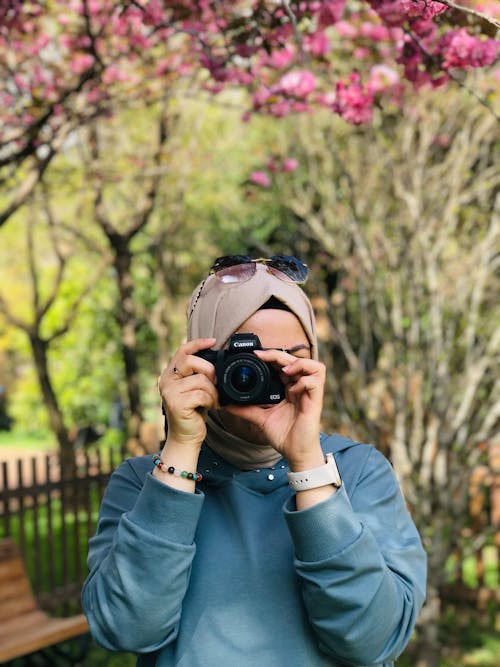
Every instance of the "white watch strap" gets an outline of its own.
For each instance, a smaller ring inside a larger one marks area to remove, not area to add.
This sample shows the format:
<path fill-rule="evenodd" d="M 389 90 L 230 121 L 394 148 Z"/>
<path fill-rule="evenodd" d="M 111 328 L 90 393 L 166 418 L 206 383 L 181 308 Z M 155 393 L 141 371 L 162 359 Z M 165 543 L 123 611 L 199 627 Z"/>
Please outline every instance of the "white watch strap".
<path fill-rule="evenodd" d="M 332 484 L 339 489 L 342 483 L 334 457 L 332 452 L 326 455 L 326 460 L 325 464 L 316 468 L 299 472 L 288 472 L 288 481 L 291 488 L 295 491 L 302 491 Z"/>

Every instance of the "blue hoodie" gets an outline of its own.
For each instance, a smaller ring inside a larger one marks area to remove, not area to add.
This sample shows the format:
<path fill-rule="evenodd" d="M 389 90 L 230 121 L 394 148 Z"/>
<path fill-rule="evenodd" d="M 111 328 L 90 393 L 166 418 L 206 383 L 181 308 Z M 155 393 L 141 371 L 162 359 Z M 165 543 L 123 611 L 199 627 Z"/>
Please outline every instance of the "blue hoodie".
<path fill-rule="evenodd" d="M 90 540 L 88 561 L 90 572 L 82 592 L 83 604 L 94 638 L 107 649 L 137 652 L 139 667 L 261 667 L 390 666 L 407 645 L 425 596 L 426 558 L 416 529 L 409 515 L 390 464 L 375 448 L 337 436 L 322 436 L 323 451 L 333 451 L 344 483 L 337 493 L 317 505 L 297 512 L 294 495 L 287 482 L 287 467 L 283 459 L 271 469 L 240 471 L 203 446 L 198 468 L 204 477 L 194 494 L 173 489 L 151 476 L 153 465 L 150 457 L 129 458 L 113 473 L 102 504 L 96 535 Z"/>

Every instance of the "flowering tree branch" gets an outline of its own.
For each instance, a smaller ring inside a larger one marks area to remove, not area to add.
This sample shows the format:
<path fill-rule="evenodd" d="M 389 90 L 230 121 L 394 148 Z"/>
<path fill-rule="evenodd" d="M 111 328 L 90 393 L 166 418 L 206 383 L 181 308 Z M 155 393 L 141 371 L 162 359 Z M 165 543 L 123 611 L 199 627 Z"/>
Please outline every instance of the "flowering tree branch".
<path fill-rule="evenodd" d="M 500 21 L 491 16 L 488 15 L 483 12 L 478 11 L 471 7 L 468 7 L 455 2 L 452 0 L 435 0 L 449 8 L 475 17 L 487 22 L 498 29 L 500 29 Z"/>
<path fill-rule="evenodd" d="M 459 78 L 457 72 L 475 68 L 487 68 L 495 62 L 500 42 L 488 35 L 499 20 L 461 6 L 450 0 L 365 0 L 356 4 L 346 0 L 218 1 L 170 3 L 165 0 L 101 0 L 75 0 L 71 3 L 56 0 L 48 6 L 38 0 L 27 3 L 16 0 L 0 3 L 0 170 L 14 164 L 19 180 L 25 177 L 21 165 L 43 147 L 48 151 L 61 126 L 71 122 L 73 129 L 134 100 L 153 101 L 179 83 L 196 80 L 197 89 L 214 95 L 231 88 L 247 90 L 249 102 L 244 118 L 257 113 L 280 117 L 324 107 L 352 124 L 370 123 L 374 108 L 403 107 L 413 92 L 425 86 L 439 87 Z M 457 26 L 456 12 L 482 19 L 473 25 Z M 0 225 L 17 208 L 15 202 L 0 215 Z M 14 183 L 14 190 L 22 191 L 22 186 Z"/>

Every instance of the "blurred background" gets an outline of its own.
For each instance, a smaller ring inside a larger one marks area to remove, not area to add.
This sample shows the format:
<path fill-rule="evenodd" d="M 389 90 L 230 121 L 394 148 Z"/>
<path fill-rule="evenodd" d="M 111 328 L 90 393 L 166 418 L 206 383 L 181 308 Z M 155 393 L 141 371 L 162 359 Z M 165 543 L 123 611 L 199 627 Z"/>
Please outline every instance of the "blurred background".
<path fill-rule="evenodd" d="M 428 597 L 412 642 L 399 665 L 498 665 L 500 536 L 499 251 L 500 229 L 499 168 L 498 78 L 480 70 L 439 91 L 426 87 L 407 97 L 403 106 L 375 108 L 369 125 L 351 125 L 326 109 L 280 118 L 261 114 L 241 121 L 249 103 L 246 91 L 224 91 L 216 96 L 180 78 L 155 95 L 125 93 L 110 100 L 104 113 L 73 115 L 71 128 L 42 169 L 47 153 L 38 152 L 36 183 L 31 183 L 32 166 L 20 160 L 3 177 L 0 275 L 0 539 L 11 535 L 20 546 L 38 601 L 49 613 L 72 614 L 79 610 L 79 591 L 86 572 L 86 544 L 95 527 L 99 503 L 111 470 L 126 456 L 157 451 L 163 429 L 155 379 L 184 337 L 186 301 L 197 283 L 205 277 L 215 257 L 226 254 L 296 254 L 312 268 L 306 288 L 317 312 L 322 358 L 329 368 L 323 427 L 375 445 L 391 460 L 429 555 Z M 92 644 L 72 665 L 135 665 L 133 656 L 114 656 Z"/>

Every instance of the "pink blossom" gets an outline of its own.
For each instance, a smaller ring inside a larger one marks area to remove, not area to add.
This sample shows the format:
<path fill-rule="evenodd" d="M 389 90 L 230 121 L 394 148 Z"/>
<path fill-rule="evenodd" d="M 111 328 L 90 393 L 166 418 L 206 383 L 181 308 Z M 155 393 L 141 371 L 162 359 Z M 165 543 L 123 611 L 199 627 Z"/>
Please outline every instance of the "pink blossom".
<path fill-rule="evenodd" d="M 272 116 L 279 118 L 285 117 L 290 114 L 292 110 L 292 106 L 288 100 L 283 100 L 273 103 L 268 106 L 269 112 Z"/>
<path fill-rule="evenodd" d="M 208 70 L 215 81 L 223 82 L 227 80 L 228 76 L 228 71 L 226 67 L 227 63 L 227 60 L 221 56 L 210 56 L 204 53 L 202 53 L 200 57 L 200 64 Z"/>
<path fill-rule="evenodd" d="M 235 67 L 227 70 L 226 80 L 233 83 L 239 84 L 243 86 L 249 86 L 254 82 L 255 76 L 252 72 L 244 71 L 239 70 Z"/>
<path fill-rule="evenodd" d="M 346 21 L 340 21 L 334 26 L 339 35 L 347 39 L 354 39 L 358 34 L 358 30 L 355 26 L 350 23 Z"/>
<path fill-rule="evenodd" d="M 253 98 L 253 104 L 255 109 L 261 108 L 267 101 L 271 95 L 271 92 L 267 88 L 261 87 L 254 93 Z"/>
<path fill-rule="evenodd" d="M 122 70 L 118 66 L 111 64 L 104 72 L 102 78 L 103 82 L 108 85 L 115 82 L 124 82 L 128 80 L 128 75 Z"/>
<path fill-rule="evenodd" d="M 370 52 L 369 48 L 363 46 L 359 46 L 354 49 L 353 54 L 354 58 L 358 60 L 363 60 L 369 58 L 370 54 Z"/>
<path fill-rule="evenodd" d="M 331 48 L 331 44 L 330 40 L 324 31 L 319 31 L 310 35 L 306 35 L 304 41 L 306 47 L 313 55 L 318 56 L 326 56 L 329 52 Z"/>
<path fill-rule="evenodd" d="M 102 8 L 102 0 L 87 0 L 86 6 L 91 15 L 95 15 L 99 13 Z"/>
<path fill-rule="evenodd" d="M 438 31 L 437 24 L 431 19 L 417 18 L 412 21 L 411 27 L 414 34 L 419 37 L 419 42 L 429 50 L 433 48 Z"/>
<path fill-rule="evenodd" d="M 57 16 L 57 19 L 60 25 L 65 27 L 70 24 L 71 20 L 69 16 L 64 13 L 62 13 Z"/>
<path fill-rule="evenodd" d="M 89 103 L 96 103 L 100 101 L 103 97 L 104 95 L 102 91 L 99 87 L 95 86 L 87 92 L 86 98 Z"/>
<path fill-rule="evenodd" d="M 326 107 L 331 108 L 335 105 L 336 95 L 334 92 L 329 92 L 327 93 L 321 93 L 315 97 L 315 102 L 320 105 Z"/>
<path fill-rule="evenodd" d="M 490 65 L 496 60 L 500 42 L 494 39 L 490 39 L 482 40 L 477 37 L 468 34 L 464 27 L 456 31 L 451 31 L 445 35 L 440 41 L 440 47 L 444 56 L 443 61 L 443 68 L 446 69 L 453 67 L 458 67 L 462 68 L 471 67 L 481 67 Z"/>
<path fill-rule="evenodd" d="M 172 62 L 170 58 L 164 58 L 157 61 L 155 69 L 155 75 L 160 77 L 169 71 L 172 67 Z"/>
<path fill-rule="evenodd" d="M 284 159 L 281 168 L 283 172 L 292 172 L 296 170 L 298 168 L 299 164 L 298 160 L 289 157 Z"/>
<path fill-rule="evenodd" d="M 407 21 L 407 14 L 400 0 L 369 0 L 370 5 L 385 23 L 391 26 L 401 26 Z"/>
<path fill-rule="evenodd" d="M 71 71 L 77 74 L 80 74 L 92 67 L 94 60 L 93 56 L 89 54 L 77 54 L 73 59 L 70 64 Z"/>
<path fill-rule="evenodd" d="M 22 114 L 21 121 L 23 125 L 28 126 L 32 124 L 34 120 L 35 120 L 33 115 L 29 113 L 25 112 L 27 113 Z"/>
<path fill-rule="evenodd" d="M 294 100 L 291 104 L 291 110 L 296 113 L 303 113 L 311 109 L 309 102 L 305 101 Z"/>
<path fill-rule="evenodd" d="M 236 44 L 235 47 L 235 53 L 241 57 L 244 58 L 249 58 L 255 51 L 255 47 L 252 46 L 248 44 Z"/>
<path fill-rule="evenodd" d="M 267 174 L 263 171 L 258 170 L 254 171 L 250 174 L 249 181 L 255 185 L 265 188 L 268 188 L 272 185 L 271 180 Z"/>
<path fill-rule="evenodd" d="M 313 91 L 316 85 L 316 78 L 309 70 L 296 70 L 288 73 L 283 76 L 278 83 L 277 87 L 277 91 L 287 95 L 293 95 L 299 97 L 305 97 Z"/>
<path fill-rule="evenodd" d="M 364 90 L 361 84 L 359 75 L 355 73 L 350 76 L 350 83 L 346 83 L 342 81 L 338 82 L 336 88 L 337 96 L 334 106 L 334 110 L 349 123 L 360 124 L 370 122 L 372 118 L 373 104 L 373 94 L 369 90 Z"/>
<path fill-rule="evenodd" d="M 25 79 L 22 75 L 18 73 L 14 75 L 14 80 L 15 84 L 19 90 L 25 91 L 29 89 L 29 86 Z"/>
<path fill-rule="evenodd" d="M 46 78 L 45 73 L 41 68 L 38 63 L 36 63 L 33 69 L 32 78 L 33 83 L 35 86 L 39 86 L 45 83 L 46 82 Z"/>
<path fill-rule="evenodd" d="M 347 0 L 327 0 L 321 3 L 321 8 L 318 17 L 318 24 L 320 28 L 327 27 L 334 24 L 340 20 L 344 11 L 345 1 Z"/>
<path fill-rule="evenodd" d="M 288 47 L 272 52 L 273 53 L 266 57 L 263 64 L 266 64 L 276 69 L 283 69 L 289 65 L 292 61 L 294 57 L 294 52 L 292 48 Z"/>
<path fill-rule="evenodd" d="M 372 67 L 370 71 L 368 86 L 368 90 L 376 94 L 393 87 L 400 83 L 400 78 L 398 72 L 394 69 L 382 64 L 379 64 Z"/>
<path fill-rule="evenodd" d="M 363 22 L 361 26 L 360 31 L 362 36 L 374 41 L 384 41 L 390 38 L 390 33 L 389 28 L 383 25 L 366 22 Z"/>
<path fill-rule="evenodd" d="M 162 3 L 160 0 L 150 0 L 145 8 L 144 21 L 145 25 L 155 25 L 160 23 L 164 20 L 164 15 Z"/>
<path fill-rule="evenodd" d="M 440 14 L 448 10 L 448 7 L 447 7 L 438 1 L 430 0 L 400 0 L 402 7 L 408 16 L 413 17 L 419 16 L 427 19 L 431 19 Z"/>
<path fill-rule="evenodd" d="M 225 88 L 225 84 L 222 82 L 211 82 L 213 83 L 208 83 L 202 84 L 202 89 L 214 95 L 216 95 L 223 91 Z"/>
<path fill-rule="evenodd" d="M 32 45 L 27 48 L 27 53 L 32 56 L 37 56 L 50 42 L 50 37 L 47 35 L 42 35 L 34 41 Z"/>

